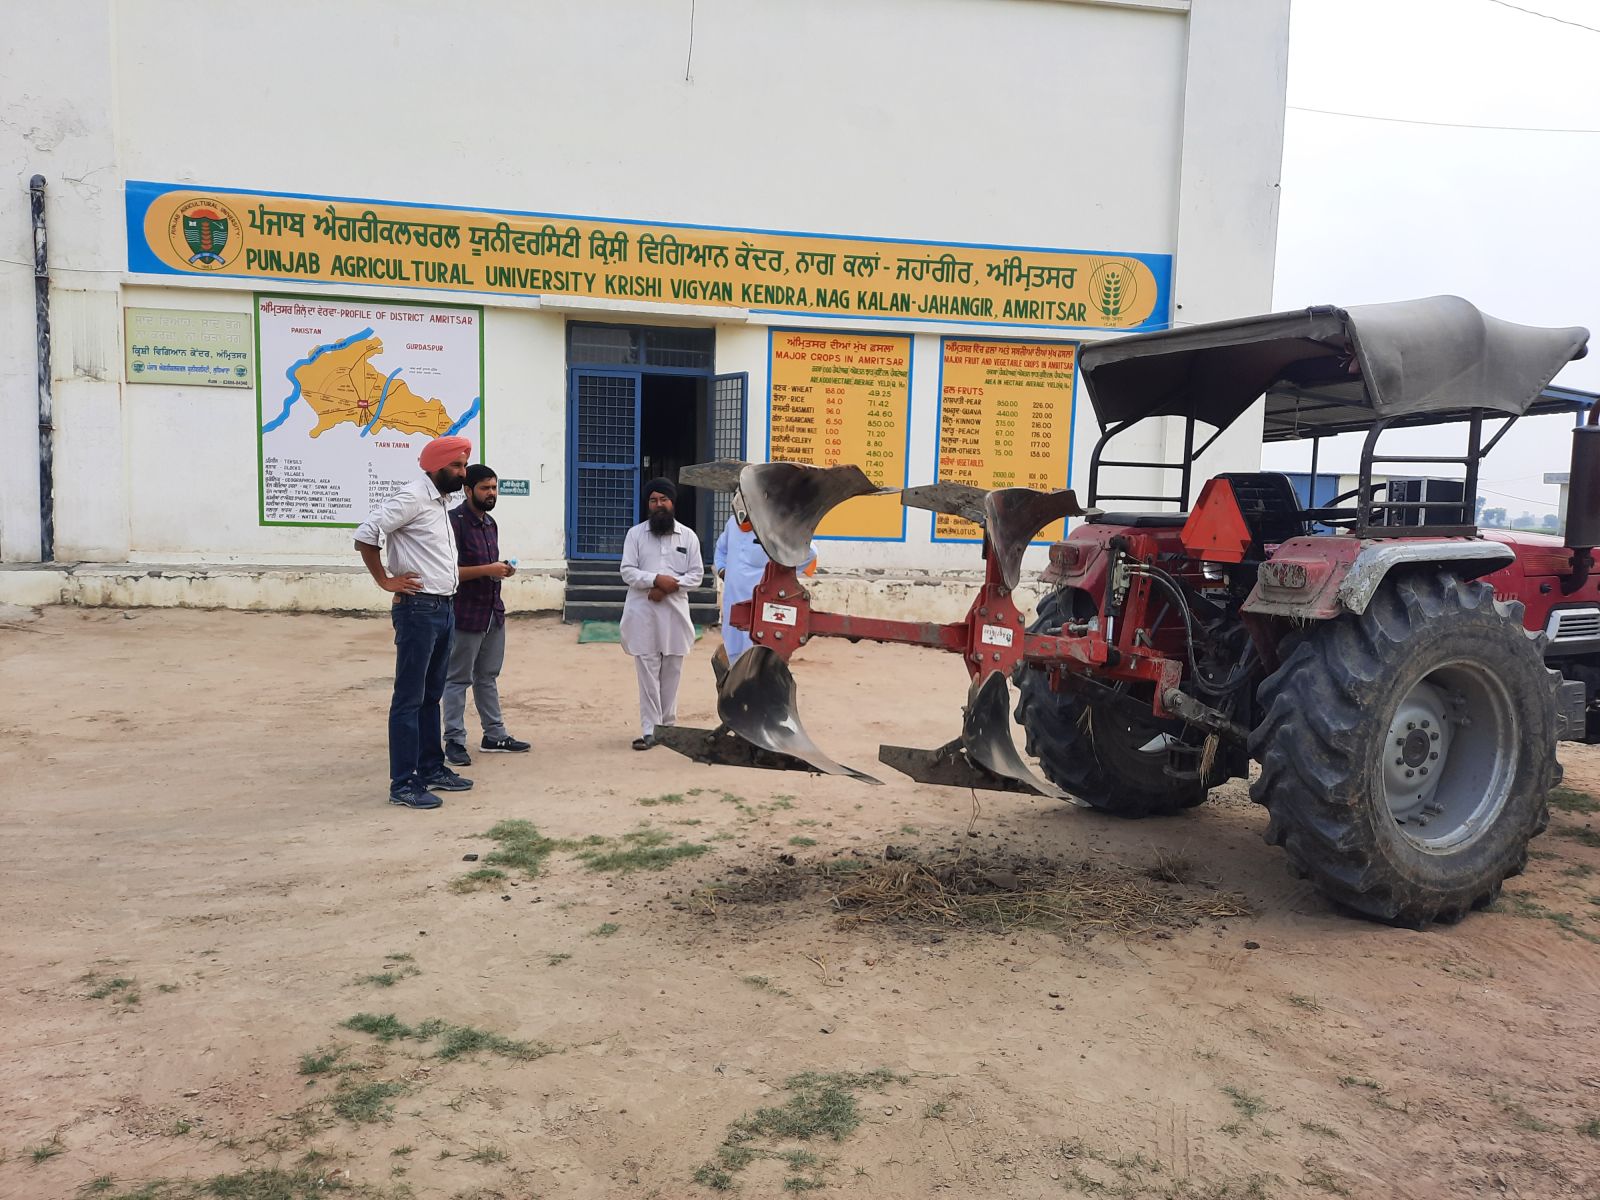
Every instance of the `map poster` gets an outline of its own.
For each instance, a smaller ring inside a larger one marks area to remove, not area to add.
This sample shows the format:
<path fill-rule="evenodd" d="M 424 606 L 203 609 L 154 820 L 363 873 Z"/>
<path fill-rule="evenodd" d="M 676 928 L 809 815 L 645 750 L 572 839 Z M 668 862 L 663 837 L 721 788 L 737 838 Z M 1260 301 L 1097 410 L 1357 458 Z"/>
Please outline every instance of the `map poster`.
<path fill-rule="evenodd" d="M 261 525 L 355 526 L 380 502 L 419 476 L 419 451 L 432 438 L 454 434 L 471 438 L 476 460 L 483 455 L 481 308 L 399 304 L 350 299 L 256 295 L 256 311 Z"/>
<path fill-rule="evenodd" d="M 243 388 L 255 386 L 249 313 L 130 307 L 125 309 L 126 381 L 131 384 L 198 385 Z"/>
<path fill-rule="evenodd" d="M 877 486 L 905 488 L 907 473 L 912 346 L 910 337 L 821 331 L 774 331 L 770 334 L 769 460 L 829 465 L 857 464 Z M 904 511 L 898 496 L 853 498 L 832 511 L 819 526 L 818 537 L 857 539 L 904 540 Z"/>
<path fill-rule="evenodd" d="M 936 478 L 983 488 L 1028 487 L 1047 492 L 1066 486 L 1071 455 L 1076 345 L 1069 342 L 1013 342 L 947 338 L 943 340 Z M 933 535 L 934 541 L 974 541 L 982 539 L 981 529 L 962 518 L 936 514 Z M 1054 522 L 1038 535 L 1038 541 L 1055 541 L 1063 537 L 1064 522 Z"/>

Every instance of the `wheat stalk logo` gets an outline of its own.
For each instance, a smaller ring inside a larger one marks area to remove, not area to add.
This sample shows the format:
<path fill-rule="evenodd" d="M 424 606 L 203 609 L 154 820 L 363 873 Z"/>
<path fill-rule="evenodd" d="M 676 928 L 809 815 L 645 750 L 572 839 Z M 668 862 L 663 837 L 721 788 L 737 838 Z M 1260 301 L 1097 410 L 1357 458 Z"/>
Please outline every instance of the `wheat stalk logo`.
<path fill-rule="evenodd" d="M 1090 280 L 1091 301 L 1106 322 L 1112 325 L 1120 325 L 1122 316 L 1131 310 L 1137 293 L 1137 280 L 1128 263 L 1114 260 L 1102 262 L 1094 271 Z"/>

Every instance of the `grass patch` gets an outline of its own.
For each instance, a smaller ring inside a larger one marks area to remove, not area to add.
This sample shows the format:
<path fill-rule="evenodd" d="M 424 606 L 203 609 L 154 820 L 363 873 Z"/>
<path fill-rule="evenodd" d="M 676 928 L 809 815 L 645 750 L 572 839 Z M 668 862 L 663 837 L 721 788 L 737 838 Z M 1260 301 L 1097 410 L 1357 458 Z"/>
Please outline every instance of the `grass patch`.
<path fill-rule="evenodd" d="M 28 1154 L 31 1162 L 36 1165 L 65 1152 L 65 1147 L 58 1137 L 52 1137 L 49 1141 L 29 1149 Z"/>
<path fill-rule="evenodd" d="M 1551 790 L 1546 797 L 1549 807 L 1564 812 L 1588 815 L 1600 812 L 1600 802 L 1585 793 L 1566 787 L 1558 787 Z"/>
<path fill-rule="evenodd" d="M 405 1087 L 397 1082 L 383 1081 L 357 1084 L 345 1082 L 333 1099 L 332 1108 L 336 1115 L 355 1124 L 386 1122 L 392 1119 L 393 1107 L 387 1103 L 392 1097 L 404 1094 Z"/>
<path fill-rule="evenodd" d="M 911 824 L 904 824 L 898 828 L 900 833 L 913 836 L 918 836 L 922 832 L 919 826 Z"/>
<path fill-rule="evenodd" d="M 133 978 L 120 976 L 102 980 L 98 975 L 91 973 L 80 978 L 79 982 L 90 985 L 92 989 L 86 994 L 86 998 L 96 1000 L 114 997 L 118 1002 L 131 1003 L 138 1003 L 137 980 Z"/>
<path fill-rule="evenodd" d="M 1595 1117 L 1582 1124 L 1576 1126 L 1576 1131 L 1581 1135 L 1600 1140 L 1600 1117 Z"/>
<path fill-rule="evenodd" d="M 1503 892 L 1501 898 L 1490 906 L 1490 911 L 1500 912 L 1524 918 L 1548 920 L 1564 932 L 1577 937 L 1592 944 L 1600 944 L 1600 937 L 1578 926 L 1576 916 L 1571 913 L 1550 909 L 1536 902 L 1526 893 Z"/>
<path fill-rule="evenodd" d="M 555 1052 L 554 1048 L 543 1043 L 510 1039 L 498 1034 L 468 1026 L 447 1026 L 443 1032 L 440 1047 L 436 1052 L 436 1057 L 449 1060 L 482 1052 L 486 1052 L 521 1061 L 531 1061 Z"/>
<path fill-rule="evenodd" d="M 496 887 L 508 878 L 506 873 L 496 868 L 486 867 L 476 869 L 451 881 L 450 890 L 458 894 L 465 894 Z"/>
<path fill-rule="evenodd" d="M 788 845 L 798 847 L 811 847 L 818 844 L 817 839 L 801 835 L 797 835 L 788 839 Z"/>
<path fill-rule="evenodd" d="M 591 936 L 602 937 L 608 937 L 613 935 L 619 931 L 621 927 L 617 924 L 612 922 L 605 922 L 598 926 L 591 932 Z"/>
<path fill-rule="evenodd" d="M 1196 867 L 1192 860 L 1182 855 L 1158 849 L 1155 862 L 1143 870 L 1147 877 L 1156 881 L 1177 884 L 1191 883 L 1196 876 Z"/>
<path fill-rule="evenodd" d="M 571 959 L 572 955 L 569 953 L 552 953 L 547 955 L 547 966 L 557 966 Z"/>
<path fill-rule="evenodd" d="M 411 964 L 402 964 L 395 968 L 359 977 L 353 982 L 357 985 L 366 985 L 386 988 L 394 986 L 403 979 L 420 975 L 420 970 Z"/>
<path fill-rule="evenodd" d="M 489 829 L 484 836 L 498 843 L 497 848 L 484 857 L 486 865 L 519 869 L 531 878 L 537 875 L 546 857 L 557 847 L 555 842 L 542 836 L 532 822 L 522 819 L 500 821 Z"/>
<path fill-rule="evenodd" d="M 658 796 L 640 798 L 636 801 L 640 806 L 651 807 L 666 805 L 677 805 L 686 803 L 686 796 L 676 793 L 669 793 Z"/>
<path fill-rule="evenodd" d="M 355 1031 L 368 1034 L 385 1043 L 397 1040 L 416 1038 L 418 1031 L 399 1021 L 394 1013 L 381 1016 L 367 1013 L 358 1013 L 342 1022 L 342 1027 Z"/>
<path fill-rule="evenodd" d="M 1554 1132 L 1558 1130 L 1558 1126 L 1540 1119 L 1529 1113 L 1524 1106 L 1507 1095 L 1491 1088 L 1488 1095 L 1489 1099 L 1511 1118 L 1518 1127 L 1535 1132 Z"/>
<path fill-rule="evenodd" d="M 580 851 L 578 856 L 589 871 L 626 873 L 638 870 L 661 870 L 679 860 L 701 856 L 711 848 L 707 844 L 684 842 L 670 844 L 673 835 L 661 830 L 645 830 L 623 835 L 623 845 L 612 848 L 593 848 Z"/>
<path fill-rule="evenodd" d="M 316 1076 L 333 1072 L 346 1051 L 344 1046 L 333 1046 L 324 1051 L 310 1052 L 302 1055 L 299 1062 L 298 1073 L 303 1076 Z"/>
<path fill-rule="evenodd" d="M 1381 1086 L 1377 1081 L 1370 1078 L 1346 1075 L 1339 1078 L 1339 1086 L 1347 1088 L 1356 1087 L 1378 1091 L 1382 1090 Z"/>
<path fill-rule="evenodd" d="M 1224 1085 L 1220 1090 L 1229 1097 L 1235 1109 L 1247 1119 L 1254 1119 L 1268 1108 L 1264 1098 L 1234 1085 Z"/>
<path fill-rule="evenodd" d="M 758 990 L 765 991 L 778 996 L 786 997 L 791 996 L 789 992 L 772 984 L 767 977 L 760 975 L 749 975 L 742 978 L 741 982 Z"/>
<path fill-rule="evenodd" d="M 369 1034 L 386 1043 L 397 1040 L 439 1041 L 434 1057 L 449 1060 L 481 1052 L 488 1052 L 523 1061 L 530 1061 L 555 1052 L 554 1048 L 543 1043 L 514 1040 L 495 1033 L 470 1026 L 455 1025 L 435 1018 L 424 1021 L 414 1027 L 401 1022 L 394 1014 L 379 1015 L 360 1013 L 344 1021 L 342 1027 Z"/>
<path fill-rule="evenodd" d="M 1301 994 L 1291 993 L 1286 998 L 1289 1004 L 1310 1012 L 1322 1012 L 1322 1005 L 1313 997 Z"/>
<path fill-rule="evenodd" d="M 1343 1135 L 1331 1127 L 1321 1123 L 1315 1122 L 1303 1121 L 1299 1123 L 1301 1129 L 1314 1135 L 1335 1140 L 1344 1140 Z"/>
<path fill-rule="evenodd" d="M 1594 848 L 1600 848 L 1600 832 L 1584 827 L 1560 826 L 1551 829 L 1551 833 L 1555 836 L 1574 840 L 1587 847 Z"/>
<path fill-rule="evenodd" d="M 349 1190 L 352 1195 L 376 1196 L 381 1193 L 359 1186 L 352 1189 L 341 1177 L 332 1176 L 315 1166 L 301 1166 L 291 1170 L 276 1168 L 256 1168 L 199 1179 L 145 1181 L 129 1191 L 119 1192 L 107 1200 L 201 1200 L 208 1197 L 217 1200 L 319 1200 L 329 1192 Z"/>
<path fill-rule="evenodd" d="M 483 1165 L 490 1165 L 504 1162 L 508 1156 L 504 1150 L 497 1146 L 490 1145 L 477 1148 L 465 1157 L 467 1161 Z"/>
<path fill-rule="evenodd" d="M 96 1195 L 109 1192 L 115 1184 L 114 1176 L 106 1173 L 91 1180 L 80 1188 L 80 1195 Z"/>
<path fill-rule="evenodd" d="M 806 1073 L 790 1077 L 783 1086 L 789 1097 L 780 1105 L 761 1108 L 731 1124 L 713 1160 L 702 1165 L 693 1176 L 695 1182 L 712 1190 L 725 1191 L 735 1187 L 737 1174 L 759 1158 L 781 1161 L 792 1171 L 811 1174 L 786 1176 L 783 1186 L 786 1191 L 810 1191 L 824 1187 L 828 1163 L 808 1148 L 784 1147 L 780 1143 L 821 1139 L 840 1141 L 859 1128 L 862 1119 L 857 1104 L 857 1094 L 869 1090 L 882 1091 L 893 1083 L 906 1083 L 906 1078 L 884 1068 L 865 1073 Z"/>

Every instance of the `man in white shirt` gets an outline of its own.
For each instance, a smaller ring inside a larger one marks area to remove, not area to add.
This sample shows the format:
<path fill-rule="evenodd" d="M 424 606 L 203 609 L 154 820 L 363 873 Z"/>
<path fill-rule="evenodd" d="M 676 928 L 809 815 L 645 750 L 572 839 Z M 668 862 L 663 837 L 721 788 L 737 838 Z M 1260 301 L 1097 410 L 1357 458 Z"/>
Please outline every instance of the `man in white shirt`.
<path fill-rule="evenodd" d="M 689 609 L 688 591 L 702 583 L 704 569 L 698 537 L 693 530 L 675 522 L 676 485 L 660 477 L 644 487 L 647 520 L 631 528 L 625 539 L 620 573 L 629 590 L 620 626 L 622 648 L 635 659 L 639 695 L 641 735 L 631 743 L 635 751 L 653 747 L 655 726 L 676 724 L 676 705 L 684 658 L 693 645 L 695 633 Z"/>
<path fill-rule="evenodd" d="M 454 620 L 453 597 L 458 585 L 457 548 L 447 512 L 464 483 L 472 446 L 467 438 L 449 436 L 433 439 L 418 457 L 425 476 L 397 492 L 374 510 L 355 532 L 355 547 L 378 586 L 395 597 L 391 613 L 397 650 L 395 685 L 389 714 L 390 802 L 407 808 L 432 809 L 443 805 L 436 791 L 466 791 L 473 783 L 445 765 L 441 735 L 440 701 L 445 687 Z M 388 570 L 380 557 L 380 544 L 387 542 Z"/>
<path fill-rule="evenodd" d="M 714 552 L 714 568 L 723 585 L 721 634 L 727 661 L 730 666 L 752 643 L 748 632 L 736 628 L 731 621 L 732 608 L 738 603 L 749 601 L 771 560 L 757 540 L 741 493 L 735 492 L 732 501 L 732 513 L 717 542 Z M 801 571 L 807 576 L 816 574 L 817 550 L 814 541 L 810 546 L 810 558 Z"/>

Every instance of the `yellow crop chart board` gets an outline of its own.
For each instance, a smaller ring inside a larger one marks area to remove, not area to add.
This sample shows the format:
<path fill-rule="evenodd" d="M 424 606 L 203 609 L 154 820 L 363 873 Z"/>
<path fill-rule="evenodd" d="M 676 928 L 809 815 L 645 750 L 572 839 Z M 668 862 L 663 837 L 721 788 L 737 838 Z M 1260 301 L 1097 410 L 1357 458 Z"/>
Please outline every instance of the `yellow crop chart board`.
<path fill-rule="evenodd" d="M 905 488 L 907 473 L 912 348 L 911 337 L 822 331 L 774 331 L 770 334 L 768 459 L 821 465 L 856 464 L 880 487 Z M 905 512 L 897 495 L 850 499 L 831 512 L 819 526 L 818 537 L 857 539 L 904 540 Z"/>
<path fill-rule="evenodd" d="M 984 488 L 1027 487 L 1049 492 L 1066 486 L 1071 455 L 1076 343 L 987 341 L 946 338 L 942 349 L 937 479 Z M 981 529 L 962 518 L 937 514 L 933 540 L 981 540 Z M 1053 541 L 1063 537 L 1063 523 L 1056 522 L 1037 535 L 1039 540 Z"/>

